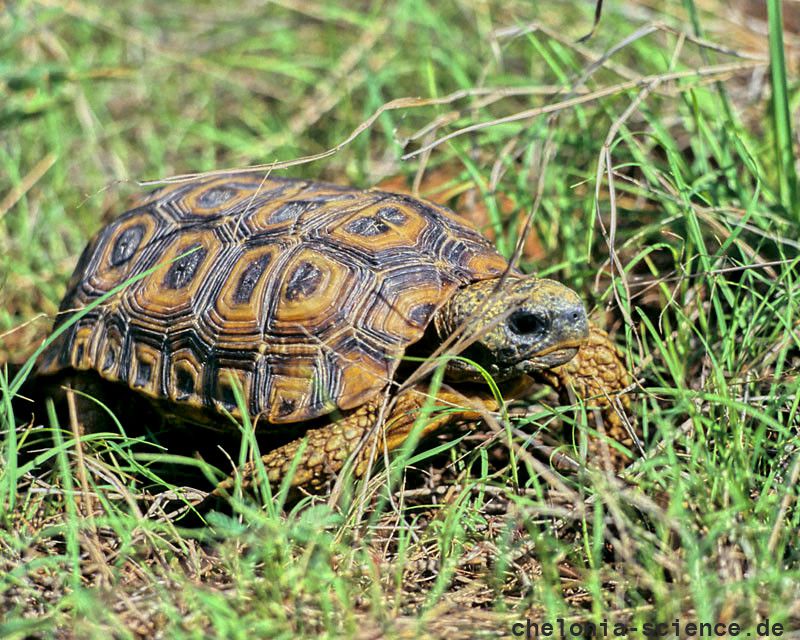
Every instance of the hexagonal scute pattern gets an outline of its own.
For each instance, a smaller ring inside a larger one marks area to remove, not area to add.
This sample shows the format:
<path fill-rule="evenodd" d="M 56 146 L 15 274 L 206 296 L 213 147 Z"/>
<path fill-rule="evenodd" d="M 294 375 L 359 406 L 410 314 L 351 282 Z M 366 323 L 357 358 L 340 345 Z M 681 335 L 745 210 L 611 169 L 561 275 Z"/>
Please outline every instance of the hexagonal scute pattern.
<path fill-rule="evenodd" d="M 164 187 L 139 200 L 137 205 L 101 230 L 82 253 L 53 330 L 61 333 L 46 352 L 38 368 L 45 374 L 65 369 L 94 370 L 106 379 L 123 382 L 135 391 L 190 407 L 237 413 L 239 390 L 251 417 L 270 423 L 296 422 L 359 406 L 388 385 L 407 346 L 421 338 L 434 313 L 459 286 L 501 275 L 509 266 L 487 241 L 446 208 L 409 196 L 241 172 Z"/>

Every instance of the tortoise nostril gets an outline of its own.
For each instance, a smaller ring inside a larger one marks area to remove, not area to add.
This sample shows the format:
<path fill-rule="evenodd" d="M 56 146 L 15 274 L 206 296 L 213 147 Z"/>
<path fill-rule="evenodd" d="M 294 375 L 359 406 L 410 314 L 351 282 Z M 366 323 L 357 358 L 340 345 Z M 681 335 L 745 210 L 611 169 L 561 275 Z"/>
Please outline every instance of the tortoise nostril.
<path fill-rule="evenodd" d="M 523 310 L 519 310 L 511 314 L 508 321 L 508 326 L 511 331 L 518 335 L 540 335 L 546 332 L 549 327 L 549 322 L 547 317 L 543 314 Z"/>

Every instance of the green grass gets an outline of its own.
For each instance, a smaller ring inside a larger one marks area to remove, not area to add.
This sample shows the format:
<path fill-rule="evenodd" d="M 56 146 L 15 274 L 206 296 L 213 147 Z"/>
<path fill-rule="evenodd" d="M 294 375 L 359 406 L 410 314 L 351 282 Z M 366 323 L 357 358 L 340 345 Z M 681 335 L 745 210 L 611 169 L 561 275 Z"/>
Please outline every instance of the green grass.
<path fill-rule="evenodd" d="M 214 479 L 202 462 L 164 450 L 158 438 L 127 435 L 125 415 L 118 430 L 79 438 L 52 414 L 36 426 L 14 422 L 9 406 L 14 376 L 0 375 L 0 636 L 164 637 L 509 637 L 514 621 L 619 621 L 639 626 L 654 621 L 738 622 L 749 631 L 763 618 L 800 631 L 800 548 L 798 541 L 800 290 L 796 123 L 800 98 L 796 49 L 777 30 L 780 1 L 768 1 L 769 19 L 732 22 L 727 5 L 690 1 L 608 3 L 592 39 L 576 43 L 591 27 L 594 8 L 584 3 L 481 2 L 279 3 L 224 9 L 213 3 L 100 3 L 14 2 L 0 17 L 0 363 L 26 361 L 45 338 L 74 264 L 87 239 L 148 180 L 197 171 L 291 160 L 332 150 L 377 113 L 374 121 L 337 152 L 280 173 L 372 186 L 389 177 L 427 175 L 421 186 L 467 193 L 458 209 L 494 234 L 500 251 L 512 255 L 524 219 L 533 210 L 532 235 L 520 265 L 573 285 L 613 333 L 640 383 L 633 401 L 645 450 L 619 477 L 585 464 L 578 470 L 559 471 L 530 441 L 537 434 L 577 461 L 593 460 L 586 440 L 597 432 L 594 417 L 573 406 L 545 407 L 531 400 L 502 434 L 454 430 L 405 453 L 410 470 L 374 474 L 369 483 L 345 483 L 335 504 L 307 499 L 293 505 L 262 491 L 183 519 L 176 514 Z M 249 459 L 258 444 L 247 434 L 227 453 L 237 462 Z M 181 484 L 163 471 L 170 467 L 185 470 Z M 739 50 L 742 42 L 763 44 L 756 50 Z"/>
<path fill-rule="evenodd" d="M 800 221 L 800 195 L 792 133 L 791 118 L 784 51 L 781 2 L 775 0 L 770 0 L 768 4 L 770 64 L 772 85 L 773 119 L 775 128 L 777 165 L 780 177 L 780 192 L 783 205 L 795 215 L 795 220 Z"/>

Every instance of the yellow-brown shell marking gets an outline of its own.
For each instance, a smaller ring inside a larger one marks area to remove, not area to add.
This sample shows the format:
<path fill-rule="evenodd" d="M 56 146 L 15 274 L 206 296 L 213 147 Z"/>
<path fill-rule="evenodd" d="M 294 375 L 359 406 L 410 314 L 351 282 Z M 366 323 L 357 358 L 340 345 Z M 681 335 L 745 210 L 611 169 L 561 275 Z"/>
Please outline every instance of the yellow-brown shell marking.
<path fill-rule="evenodd" d="M 361 191 L 335 185 L 245 174 L 230 175 L 165 187 L 140 200 L 138 205 L 101 230 L 83 253 L 61 307 L 57 325 L 113 289 L 128 282 L 121 291 L 84 314 L 47 351 L 39 369 L 47 374 L 64 368 L 93 369 L 106 379 L 123 382 L 143 394 L 197 407 L 235 409 L 232 381 L 242 387 L 249 413 L 275 423 L 299 421 L 362 405 L 390 381 L 405 348 L 421 337 L 434 313 L 459 286 L 500 275 L 508 266 L 485 239 L 443 207 L 410 197 L 373 190 Z"/>

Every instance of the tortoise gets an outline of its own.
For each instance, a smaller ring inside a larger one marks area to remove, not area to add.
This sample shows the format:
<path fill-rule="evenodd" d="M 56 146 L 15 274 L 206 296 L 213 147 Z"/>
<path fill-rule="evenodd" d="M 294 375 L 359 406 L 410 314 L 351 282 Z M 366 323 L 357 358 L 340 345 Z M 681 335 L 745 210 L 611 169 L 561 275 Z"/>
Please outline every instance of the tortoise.
<path fill-rule="evenodd" d="M 562 283 L 521 273 L 496 251 L 489 241 L 448 208 L 405 194 L 356 189 L 323 182 L 232 172 L 163 187 L 136 201 L 133 207 L 100 230 L 81 254 L 52 330 L 59 333 L 38 362 L 39 375 L 93 372 L 103 379 L 151 399 L 170 420 L 225 427 L 244 410 L 261 432 L 287 424 L 297 428 L 297 437 L 262 457 L 271 483 L 285 477 L 304 439 L 308 440 L 297 462 L 292 484 L 319 487 L 357 451 L 352 470 L 358 477 L 369 468 L 368 442 L 395 449 L 409 437 L 419 410 L 429 399 L 427 383 L 410 383 L 403 357 L 406 352 L 427 355 L 461 335 L 464 357 L 444 359 L 444 383 L 436 394 L 436 404 L 461 408 L 427 417 L 419 435 L 429 433 L 460 417 L 478 415 L 488 401 L 467 400 L 457 387 L 482 380 L 482 369 L 499 381 L 519 381 L 532 372 L 545 372 L 587 397 L 620 391 L 627 383 L 627 373 L 614 346 L 603 331 L 590 325 L 581 297 Z"/>

